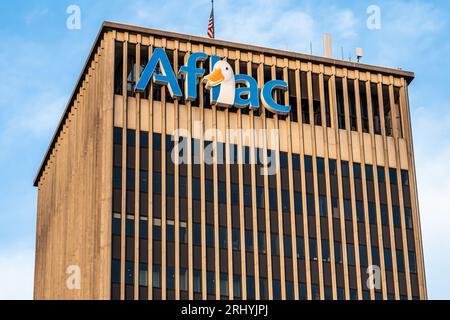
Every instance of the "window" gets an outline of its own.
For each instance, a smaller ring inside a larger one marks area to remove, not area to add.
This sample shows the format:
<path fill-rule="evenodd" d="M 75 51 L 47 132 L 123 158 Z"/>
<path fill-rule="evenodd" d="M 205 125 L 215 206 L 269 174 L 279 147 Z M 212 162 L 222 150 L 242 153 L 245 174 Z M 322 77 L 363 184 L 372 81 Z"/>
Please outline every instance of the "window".
<path fill-rule="evenodd" d="M 148 265 L 146 264 L 141 263 L 139 267 L 139 285 L 143 287 L 147 287 L 148 285 Z"/>
<path fill-rule="evenodd" d="M 294 290 L 293 283 L 290 281 L 286 281 L 286 300 L 294 300 Z"/>
<path fill-rule="evenodd" d="M 372 246 L 372 264 L 376 266 L 380 266 L 380 261 L 379 248 L 374 246 Z"/>
<path fill-rule="evenodd" d="M 362 175 L 361 174 L 361 165 L 357 163 L 355 163 L 353 164 L 354 174 L 354 179 L 361 179 Z"/>
<path fill-rule="evenodd" d="M 303 123 L 308 124 L 310 124 L 309 102 L 308 91 L 308 77 L 306 72 L 301 71 L 300 73 L 301 99 L 302 115 L 302 119 Z"/>
<path fill-rule="evenodd" d="M 409 251 L 409 268 L 411 273 L 415 273 L 417 272 L 416 265 L 416 261 L 415 252 L 413 251 Z"/>
<path fill-rule="evenodd" d="M 300 215 L 302 214 L 302 196 L 300 192 L 294 192 L 295 211 L 295 214 Z"/>
<path fill-rule="evenodd" d="M 140 192 L 147 193 L 148 193 L 148 172 L 146 171 L 141 170 L 140 173 Z"/>
<path fill-rule="evenodd" d="M 388 209 L 387 205 L 383 204 L 381 204 L 381 216 L 382 224 L 384 225 L 388 225 L 389 223 L 388 213 Z"/>
<path fill-rule="evenodd" d="M 342 257 L 342 247 L 341 242 L 334 242 L 335 260 L 336 264 L 337 262 L 338 264 L 343 262 Z"/>
<path fill-rule="evenodd" d="M 351 265 L 355 265 L 355 252 L 354 245 L 352 244 L 347 244 L 347 254 L 348 264 Z"/>
<path fill-rule="evenodd" d="M 160 241 L 161 241 L 161 220 L 159 219 L 154 219 L 153 224 L 153 240 Z"/>
<path fill-rule="evenodd" d="M 115 214 L 112 220 L 112 234 L 115 235 L 121 235 L 121 215 L 119 214 Z"/>
<path fill-rule="evenodd" d="M 325 166 L 324 159 L 322 158 L 317 158 L 317 168 L 318 174 L 325 174 Z"/>
<path fill-rule="evenodd" d="M 322 126 L 321 107 L 320 95 L 319 86 L 319 76 L 318 74 L 314 74 L 312 75 L 313 93 L 313 100 L 314 120 L 314 124 L 318 126 Z"/>
<path fill-rule="evenodd" d="M 201 192 L 200 179 L 198 178 L 193 178 L 192 181 L 193 195 L 193 199 L 196 200 L 200 200 L 201 198 Z"/>
<path fill-rule="evenodd" d="M 115 46 L 115 58 L 114 77 L 115 75 L 114 84 L 114 93 L 118 95 L 122 95 L 123 93 L 123 50 L 124 52 L 123 42 L 116 41 Z"/>
<path fill-rule="evenodd" d="M 342 161 L 341 164 L 342 177 L 349 177 L 349 163 L 346 161 Z"/>
<path fill-rule="evenodd" d="M 403 137 L 402 117 L 402 113 L 400 101 L 400 88 L 396 87 L 394 87 L 394 108 L 396 112 L 396 119 L 398 130 L 399 136 L 400 138 Z"/>
<path fill-rule="evenodd" d="M 262 300 L 266 300 L 268 297 L 267 280 L 268 279 L 260 278 L 260 299 Z"/>
<path fill-rule="evenodd" d="M 288 69 L 289 93 L 289 103 L 292 109 L 290 114 L 291 116 L 291 121 L 294 122 L 298 122 L 297 103 L 297 91 L 296 93 L 297 88 L 295 70 Z"/>
<path fill-rule="evenodd" d="M 401 222 L 400 207 L 396 206 L 393 206 L 393 219 L 394 227 L 397 228 L 401 228 Z"/>
<path fill-rule="evenodd" d="M 242 294 L 241 293 L 241 276 L 237 275 L 234 275 L 233 278 L 233 289 L 234 297 L 239 298 L 241 298 Z"/>
<path fill-rule="evenodd" d="M 254 277 L 248 276 L 247 277 L 247 283 L 246 281 L 247 287 L 247 299 L 255 299 L 255 282 Z"/>
<path fill-rule="evenodd" d="M 290 211 L 290 195 L 289 191 L 283 190 L 282 193 L 282 211 L 285 213 L 289 213 Z"/>
<path fill-rule="evenodd" d="M 128 261 L 126 261 L 125 266 L 125 281 L 127 285 L 133 285 L 134 283 L 134 262 Z"/>
<path fill-rule="evenodd" d="M 227 229 L 224 227 L 220 227 L 219 230 L 219 245 L 221 249 L 227 249 Z"/>
<path fill-rule="evenodd" d="M 357 119 L 356 106 L 355 85 L 355 81 L 349 78 L 348 83 L 348 98 L 349 102 L 350 120 L 350 126 L 352 131 L 358 131 Z"/>
<path fill-rule="evenodd" d="M 305 283 L 299 283 L 299 290 L 300 300 L 307 300 L 307 287 Z"/>
<path fill-rule="evenodd" d="M 338 125 L 339 129 L 346 129 L 345 118 L 345 109 L 344 102 L 343 87 L 342 78 L 336 78 L 336 97 L 337 101 L 338 121 Z"/>
<path fill-rule="evenodd" d="M 148 219 L 145 217 L 141 217 L 140 220 L 139 231 L 139 235 L 141 239 L 147 239 L 148 237 Z"/>
<path fill-rule="evenodd" d="M 271 252 L 273 256 L 278 256 L 279 254 L 279 244 L 278 235 L 276 234 L 271 234 Z"/>
<path fill-rule="evenodd" d="M 126 172 L 126 189 L 131 191 L 134 190 L 135 190 L 135 173 L 134 169 L 127 169 Z"/>
<path fill-rule="evenodd" d="M 280 152 L 280 168 L 285 169 L 289 168 L 288 167 L 288 157 L 287 153 L 283 152 Z"/>
<path fill-rule="evenodd" d="M 371 82 L 370 87 L 372 104 L 373 118 L 373 124 L 375 132 L 375 134 L 381 134 L 381 125 L 380 112 L 378 94 L 378 89 L 377 84 Z"/>
<path fill-rule="evenodd" d="M 409 186 L 409 178 L 408 171 L 404 170 L 401 171 L 402 185 L 405 186 Z"/>
<path fill-rule="evenodd" d="M 167 289 L 175 289 L 175 271 L 173 267 L 167 267 L 166 274 L 166 283 Z"/>
<path fill-rule="evenodd" d="M 188 291 L 188 270 L 184 268 L 180 268 L 180 290 L 183 291 Z"/>
<path fill-rule="evenodd" d="M 172 220 L 167 220 L 166 233 L 167 233 L 166 237 L 167 241 L 171 241 L 171 242 L 175 241 L 175 222 Z"/>
<path fill-rule="evenodd" d="M 373 167 L 371 165 L 367 165 L 365 166 L 366 176 L 366 180 L 369 181 L 373 181 Z"/>
<path fill-rule="evenodd" d="M 277 190 L 273 188 L 269 188 L 269 201 L 270 209 L 273 211 L 277 211 Z"/>
<path fill-rule="evenodd" d="M 273 300 L 281 300 L 281 284 L 280 280 L 275 280 L 274 278 L 273 283 Z"/>
<path fill-rule="evenodd" d="M 251 186 L 245 185 L 244 185 L 244 206 L 248 208 L 251 208 L 252 206 L 252 191 Z"/>
<path fill-rule="evenodd" d="M 397 170 L 392 168 L 389 168 L 389 172 L 390 184 L 395 185 L 397 184 Z"/>
<path fill-rule="evenodd" d="M 340 218 L 340 212 L 339 203 L 339 199 L 335 197 L 334 196 L 331 200 L 332 204 L 332 209 L 333 217 L 336 218 Z"/>
<path fill-rule="evenodd" d="M 304 160 L 305 162 L 305 171 L 308 172 L 313 172 L 312 159 L 313 158 L 309 156 L 305 156 Z"/>
<path fill-rule="evenodd" d="M 376 206 L 374 202 L 369 202 L 368 204 L 369 212 L 369 216 L 370 224 L 375 225 L 377 224 L 377 217 L 376 210 Z"/>
<path fill-rule="evenodd" d="M 292 241 L 290 236 L 286 236 L 286 234 L 283 238 L 284 250 L 284 256 L 287 257 L 291 257 L 292 255 Z"/>
<path fill-rule="evenodd" d="M 386 270 L 392 270 L 392 261 L 391 250 L 387 248 L 384 249 L 385 266 Z"/>
<path fill-rule="evenodd" d="M 329 165 L 330 175 L 333 176 L 337 176 L 337 169 L 336 160 L 334 160 L 330 159 L 329 161 Z"/>
<path fill-rule="evenodd" d="M 265 254 L 266 252 L 266 237 L 265 233 L 259 232 L 258 233 L 258 250 L 260 254 Z"/>
<path fill-rule="evenodd" d="M 364 205 L 363 201 L 356 201 L 356 205 L 357 213 L 358 222 L 364 222 L 365 218 L 364 220 L 365 215 L 364 210 Z"/>
<path fill-rule="evenodd" d="M 214 248 L 214 226 L 210 225 L 206 225 L 206 246 L 209 247 Z"/>
<path fill-rule="evenodd" d="M 361 114 L 362 120 L 363 132 L 368 133 L 369 133 L 369 121 L 367 103 L 366 83 L 362 81 L 359 81 L 359 88 L 360 100 Z"/>
<path fill-rule="evenodd" d="M 185 222 L 180 222 L 179 233 L 180 233 L 179 238 L 180 236 L 180 243 L 183 244 L 187 244 L 188 241 L 187 236 L 188 236 L 187 231 L 187 223 Z"/>
<path fill-rule="evenodd" d="M 345 219 L 348 220 L 352 220 L 352 209 L 351 200 L 349 199 L 344 199 L 344 207 Z"/>
<path fill-rule="evenodd" d="M 215 295 L 215 276 L 214 272 L 207 272 L 207 294 L 211 295 Z"/>
<path fill-rule="evenodd" d="M 220 276 L 220 292 L 221 296 L 228 296 L 228 274 L 224 273 L 221 273 Z"/>
<path fill-rule="evenodd" d="M 152 282 L 153 288 L 161 288 L 161 267 L 158 265 L 154 265 L 153 268 L 153 273 Z"/>
<path fill-rule="evenodd" d="M 328 76 L 324 76 L 324 86 L 325 104 L 325 108 L 326 122 L 326 126 L 331 128 L 331 120 L 330 101 L 330 94 L 329 87 L 330 77 Z"/>
<path fill-rule="evenodd" d="M 397 266 L 398 273 L 399 272 L 405 272 L 405 268 L 404 255 L 402 250 L 396 250 Z"/>
<path fill-rule="evenodd" d="M 315 216 L 315 204 L 314 195 L 310 194 L 307 194 L 307 211 L 309 216 Z"/>
<path fill-rule="evenodd" d="M 219 182 L 219 189 L 218 196 L 218 200 L 220 204 L 226 204 L 227 202 L 227 198 L 226 183 L 222 182 Z"/>
<path fill-rule="evenodd" d="M 193 226 L 193 235 L 192 233 L 193 238 L 193 242 L 194 246 L 201 246 L 201 225 L 196 223 L 194 223 Z"/>
<path fill-rule="evenodd" d="M 122 169 L 119 167 L 114 167 L 113 170 L 113 188 L 116 189 L 121 189 L 122 187 Z"/>
<path fill-rule="evenodd" d="M 305 259 L 304 244 L 304 238 L 300 237 L 296 239 L 297 251 L 297 259 Z"/>
<path fill-rule="evenodd" d="M 112 260 L 111 271 L 111 281 L 114 283 L 120 283 L 121 279 L 121 261 L 116 259 L 114 259 Z"/>
<path fill-rule="evenodd" d="M 193 275 L 193 288 L 195 293 L 201 293 L 201 286 L 202 288 L 201 281 L 201 271 L 197 270 L 194 270 Z"/>
<path fill-rule="evenodd" d="M 246 251 L 253 251 L 253 235 L 252 231 L 246 230 L 245 233 L 245 241 Z"/>
<path fill-rule="evenodd" d="M 321 243 L 322 245 L 322 260 L 325 262 L 330 262 L 330 250 L 329 241 L 325 239 L 322 239 Z"/>
<path fill-rule="evenodd" d="M 404 208 L 405 212 L 405 220 L 406 228 L 408 229 L 412 229 L 413 227 L 411 211 L 411 208 L 407 207 Z"/>
<path fill-rule="evenodd" d="M 319 199 L 319 206 L 320 216 L 323 217 L 327 217 L 327 200 L 326 196 L 320 196 Z"/>
<path fill-rule="evenodd" d="M 393 135 L 392 126 L 392 107 L 391 109 L 389 86 L 385 85 L 382 85 L 383 103 L 384 114 L 385 124 L 386 135 L 391 136 Z"/>
<path fill-rule="evenodd" d="M 317 260 L 317 240 L 313 238 L 310 238 L 309 241 L 309 246 L 310 260 Z"/>
<path fill-rule="evenodd" d="M 130 237 L 134 237 L 134 229 L 135 227 L 134 216 L 127 216 L 126 223 L 126 235 Z"/>
<path fill-rule="evenodd" d="M 361 267 L 366 267 L 368 266 L 367 255 L 367 247 L 364 245 L 359 244 L 360 263 Z"/>
<path fill-rule="evenodd" d="M 233 250 L 240 250 L 240 230 L 238 229 L 232 229 L 232 238 L 233 244 L 232 242 L 233 248 Z"/>

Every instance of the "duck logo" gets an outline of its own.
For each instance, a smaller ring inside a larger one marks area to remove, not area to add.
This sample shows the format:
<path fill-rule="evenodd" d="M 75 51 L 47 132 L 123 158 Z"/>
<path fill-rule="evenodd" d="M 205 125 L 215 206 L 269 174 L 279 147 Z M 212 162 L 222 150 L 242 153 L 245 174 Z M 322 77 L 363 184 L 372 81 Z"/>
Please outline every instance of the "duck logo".
<path fill-rule="evenodd" d="M 211 103 L 223 107 L 231 107 L 256 109 L 260 109 L 260 99 L 263 106 L 271 112 L 284 115 L 290 113 L 291 107 L 282 105 L 276 102 L 273 97 L 275 90 L 279 90 L 284 93 L 288 88 L 288 84 L 280 80 L 273 80 L 266 83 L 260 91 L 257 81 L 252 77 L 248 75 L 240 74 L 235 75 L 233 69 L 230 64 L 222 60 L 217 56 L 208 57 L 207 54 L 198 52 L 190 54 L 186 65 L 180 67 L 177 77 L 163 48 L 155 48 L 153 54 L 144 70 L 138 83 L 135 88 L 137 92 L 144 92 L 151 80 L 155 83 L 167 86 L 170 94 L 174 99 L 180 99 L 183 95 L 177 79 L 184 79 L 185 99 L 192 101 L 196 101 L 198 94 L 198 84 L 202 78 L 206 88 L 211 91 Z M 198 63 L 206 61 L 209 57 L 212 70 L 209 75 L 205 76 L 206 70 L 197 67 Z"/>

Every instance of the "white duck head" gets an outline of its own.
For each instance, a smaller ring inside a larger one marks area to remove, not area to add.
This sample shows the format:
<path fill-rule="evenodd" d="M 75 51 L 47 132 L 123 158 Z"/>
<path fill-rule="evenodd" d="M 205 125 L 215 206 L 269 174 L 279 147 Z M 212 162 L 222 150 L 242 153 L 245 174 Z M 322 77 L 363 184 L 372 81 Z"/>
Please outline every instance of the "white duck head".
<path fill-rule="evenodd" d="M 232 68 L 228 62 L 222 61 L 218 61 L 214 66 L 213 72 L 205 77 L 204 80 L 207 89 L 220 85 L 220 92 L 219 96 L 217 100 L 217 104 L 222 105 L 234 105 L 235 99 L 235 95 L 236 85 L 234 73 Z"/>

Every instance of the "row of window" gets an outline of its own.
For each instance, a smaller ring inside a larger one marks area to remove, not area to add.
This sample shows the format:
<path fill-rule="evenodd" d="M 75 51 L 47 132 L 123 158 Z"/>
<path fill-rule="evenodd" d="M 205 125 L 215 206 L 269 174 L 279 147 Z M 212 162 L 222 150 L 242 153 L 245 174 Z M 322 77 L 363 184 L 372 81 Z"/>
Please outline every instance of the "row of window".
<path fill-rule="evenodd" d="M 320 158 L 316 159 L 317 163 L 318 173 L 315 178 L 312 169 L 313 158 L 306 156 L 303 160 L 307 169 L 305 174 L 307 182 L 306 188 L 307 204 L 307 211 L 314 224 L 309 226 L 310 234 L 309 241 L 310 245 L 309 249 L 311 261 L 316 261 L 319 259 L 317 251 L 317 239 L 310 235 L 313 230 L 315 234 L 315 222 L 314 196 L 315 192 L 319 191 L 319 199 L 321 216 L 327 218 L 326 203 L 327 198 L 321 187 L 324 183 L 325 176 L 324 173 L 326 171 L 324 160 Z M 270 189 L 269 204 L 272 209 L 271 211 L 270 228 L 271 231 L 269 236 L 270 240 L 272 255 L 272 259 L 280 255 L 280 249 L 284 250 L 284 258 L 288 259 L 292 257 L 291 237 L 285 228 L 283 243 L 279 243 L 278 227 L 276 206 L 277 202 L 277 194 L 276 189 Z M 346 197 L 346 189 L 350 190 L 349 178 L 351 169 L 355 172 L 355 188 L 358 181 L 362 182 L 360 177 L 361 167 L 354 169 L 360 165 L 350 167 L 349 162 L 341 162 L 341 172 L 343 181 L 345 218 L 352 221 L 350 196 Z M 333 207 L 333 213 L 338 212 L 334 216 L 333 223 L 339 226 L 335 231 L 335 239 L 341 239 L 336 233 L 340 230 L 339 200 L 335 193 L 333 193 L 333 186 L 335 181 L 337 186 L 337 179 L 335 179 L 338 173 L 336 162 L 330 159 L 329 167 L 331 172 L 332 197 Z M 134 234 L 134 225 L 135 227 L 134 215 L 128 214 L 126 226 L 126 256 L 131 258 L 127 261 L 133 261 L 134 255 L 127 256 L 129 252 L 134 252 L 134 244 L 133 237 L 138 236 Z M 232 242 L 230 245 L 233 250 L 239 251 L 241 247 L 239 216 L 233 215 L 232 228 L 230 225 L 232 236 Z M 301 230 L 303 227 L 302 219 L 296 217 L 302 213 L 301 195 L 302 195 L 301 191 L 295 191 L 296 221 L 296 229 Z M 159 241 L 161 238 L 161 224 L 160 213 L 154 211 L 153 230 L 153 241 Z M 348 262 L 350 266 L 356 264 L 354 256 L 355 248 L 352 241 L 349 237 L 353 237 L 353 229 L 347 230 L 347 238 L 346 242 L 349 243 L 348 252 Z M 193 243 L 195 247 L 202 247 L 201 236 L 201 226 L 198 222 L 193 222 Z M 214 248 L 214 226 L 206 222 L 206 248 Z M 140 228 L 139 237 L 145 240 L 148 236 L 148 220 L 145 215 L 140 215 L 140 220 L 139 224 Z M 172 243 L 175 239 L 175 224 L 173 220 L 167 218 L 166 235 L 166 240 Z M 227 229 L 223 228 L 224 224 L 220 222 L 219 233 L 219 247 L 223 249 L 228 248 L 227 239 Z M 262 232 L 258 232 L 258 250 L 262 255 L 266 254 L 266 245 L 267 241 L 266 232 Z M 251 252 L 253 249 L 252 227 L 249 228 L 246 223 L 245 240 L 245 246 L 246 250 Z M 296 239 L 298 246 L 297 258 L 300 262 L 304 257 L 304 241 L 301 235 L 303 231 L 297 231 L 298 238 Z M 377 187 L 380 188 L 385 184 L 384 180 L 378 179 L 378 183 L 373 184 L 373 174 L 370 174 L 371 171 L 366 168 L 366 172 L 370 172 L 367 176 L 372 178 L 367 180 L 367 186 L 369 193 Z M 322 256 L 319 258 L 326 262 L 330 262 L 330 250 L 328 240 L 323 239 L 322 244 Z M 386 269 L 391 268 L 392 264 L 391 260 L 392 254 L 390 248 L 389 240 L 383 249 L 384 251 Z M 300 156 L 294 154 L 293 159 L 293 164 L 294 171 L 294 176 L 300 176 Z M 375 202 L 369 201 L 369 212 L 372 212 L 371 219 L 371 223 L 377 228 Z M 342 251 L 340 242 L 336 242 L 334 246 L 337 264 L 342 263 Z M 187 243 L 185 222 L 180 222 L 180 244 Z M 356 249 L 360 251 L 360 261 L 362 266 L 366 265 L 367 256 L 366 249 L 363 245 Z M 264 189 L 257 189 L 258 208 L 264 209 Z M 376 241 L 372 249 L 372 255 L 373 263 L 379 262 L 378 244 Z M 395 252 L 397 259 L 402 258 L 402 262 L 398 262 L 398 271 L 403 273 L 403 251 L 399 250 L 399 252 Z M 381 200 L 381 218 L 383 226 L 388 224 L 388 220 L 382 217 L 387 216 L 384 212 L 385 201 Z M 360 222 L 364 222 L 364 217 L 362 207 L 359 203 L 364 204 L 358 199 L 357 208 L 359 208 L 357 216 Z M 120 230 L 121 221 L 120 214 L 116 214 L 112 224 L 118 225 L 112 230 Z M 282 200 L 283 208 L 290 208 L 290 197 L 286 196 L 287 192 L 281 192 L 281 195 L 289 201 Z M 258 217 L 258 230 L 265 231 L 265 218 Z M 409 254 L 410 260 L 412 256 L 410 263 L 412 272 L 414 272 L 415 266 L 415 255 L 413 250 Z M 174 189 L 170 182 L 174 180 L 172 175 L 166 172 L 166 178 L 168 189 Z M 162 207 L 159 202 L 161 198 L 153 195 L 153 209 Z M 173 251 L 162 253 L 159 245 L 154 248 L 154 254 L 161 255 L 161 254 L 174 255 Z M 219 192 L 219 197 L 218 201 L 221 205 L 226 203 L 226 191 L 224 194 Z M 281 170 L 282 184 L 285 180 L 288 165 L 284 165 Z M 239 197 L 231 197 L 233 208 L 235 206 L 239 207 Z M 409 190 L 409 183 L 407 179 L 402 179 L 402 186 L 405 190 Z M 376 235 L 383 230 L 383 238 L 388 238 L 389 234 L 385 234 L 384 229 L 379 231 L 370 229 L 371 233 Z M 180 206 L 180 216 L 187 216 L 187 207 Z M 315 191 L 312 184 L 313 179 L 318 179 L 319 185 L 319 189 Z M 159 187 L 154 185 L 154 190 L 156 195 L 160 194 L 160 187 L 160 183 L 156 183 Z M 121 193 L 121 183 L 116 183 L 115 187 L 119 196 Z M 161 175 L 159 171 L 155 171 L 156 165 L 153 168 L 152 177 L 156 177 Z M 127 139 L 127 146 L 133 148 L 134 143 L 133 139 Z M 200 185 L 200 180 L 193 175 L 193 185 Z M 157 142 L 161 140 L 161 135 L 154 134 L 153 140 Z M 261 272 L 266 268 L 261 258 L 259 267 Z M 121 176 L 122 168 L 115 165 L 115 171 Z M 237 189 L 233 190 L 233 194 L 239 194 L 239 184 L 234 184 Z M 195 221 L 200 221 L 197 215 L 199 213 L 193 210 L 194 220 Z M 384 177 L 384 168 L 377 168 L 377 173 L 383 172 L 379 175 Z M 121 212 L 121 206 L 113 206 L 114 212 Z M 127 204 L 130 200 L 134 201 L 134 196 L 126 196 Z M 290 219 L 285 220 L 283 216 L 283 225 L 290 224 Z M 391 185 L 396 186 L 397 180 L 390 179 Z M 414 248 L 414 244 L 408 241 L 408 248 Z M 280 156 L 281 161 L 285 163 L 286 155 Z M 170 203 L 176 200 L 169 197 L 166 202 Z M 121 137 L 116 137 L 115 142 L 122 142 Z M 206 196 L 206 202 L 213 201 L 213 199 Z M 394 218 L 394 222 L 396 229 L 399 225 L 395 221 L 399 219 Z M 279 265 L 279 260 L 274 260 L 273 265 Z M 170 216 L 174 213 L 166 210 L 167 216 Z M 326 228 L 326 223 L 322 222 L 321 229 Z M 143 144 L 141 147 L 141 151 L 149 145 Z M 237 170 L 237 167 L 231 165 L 231 170 Z M 194 200 L 194 209 L 195 203 L 202 198 L 197 196 L 198 200 Z M 394 216 L 396 216 L 397 209 L 393 209 Z M 339 276 L 343 276 L 342 272 L 337 271 Z M 365 231 L 363 228 L 360 232 L 365 235 Z M 287 214 L 291 210 L 282 210 Z M 313 269 L 317 268 L 317 265 L 312 264 Z M 161 161 L 157 158 L 153 158 L 154 161 Z M 129 175 L 134 176 L 135 170 L 130 170 L 134 173 Z M 213 189 L 214 185 L 206 189 Z M 160 181 L 157 177 L 154 181 Z M 115 236 L 121 236 L 119 232 Z M 158 142 L 154 144 L 158 147 Z M 204 170 L 209 170 L 206 166 Z M 114 181 L 118 178 L 114 176 Z M 129 189 L 134 192 L 134 188 Z M 120 258 L 120 254 L 115 256 Z M 289 264 L 290 263 L 286 263 L 286 268 Z M 143 141 L 149 141 L 144 138 Z M 148 179 L 148 173 L 145 178 Z M 224 264 L 221 260 L 221 266 Z M 130 151 L 135 152 L 132 148 Z M 115 135 L 120 136 L 116 132 Z M 120 143 L 116 144 L 120 147 Z M 290 217 L 289 213 L 286 217 Z M 263 221 L 263 225 L 259 224 Z M 368 168 L 373 168 L 369 165 Z M 402 177 L 407 175 L 402 174 Z M 147 185 L 149 180 L 146 180 Z M 264 210 L 257 210 L 260 211 L 264 212 Z M 235 223 L 236 218 L 238 223 Z M 235 259 L 233 254 L 233 260 Z M 200 190 L 200 188 L 195 189 Z"/>
<path fill-rule="evenodd" d="M 148 264 L 141 263 L 139 266 L 139 272 L 138 276 L 140 289 L 145 289 L 149 286 Z M 206 292 L 208 296 L 215 296 L 216 292 L 216 281 L 214 272 L 206 272 Z M 152 270 L 152 287 L 156 289 L 162 289 L 161 265 L 154 264 Z M 219 276 L 220 280 L 219 287 L 221 297 L 226 298 L 229 296 L 229 275 L 221 272 Z M 179 273 L 179 291 L 187 293 L 189 289 L 188 276 L 188 270 L 185 268 L 180 268 Z M 193 269 L 193 290 L 194 294 L 202 294 L 202 274 L 201 270 Z M 235 274 L 232 278 L 233 286 L 233 295 L 236 300 L 242 298 L 242 277 Z M 167 291 L 175 290 L 175 268 L 169 266 L 166 270 L 166 287 Z M 246 284 L 247 299 L 252 300 L 256 298 L 255 289 L 255 279 L 252 275 L 245 278 Z M 126 270 L 125 275 L 125 280 L 127 285 L 133 284 L 134 278 L 134 264 L 128 261 L 125 265 Z M 268 299 L 268 280 L 265 278 L 259 278 L 260 299 Z M 272 281 L 273 289 L 273 300 L 281 300 L 281 281 L 276 279 Z M 294 283 L 291 281 L 285 281 L 286 300 L 294 300 Z M 305 283 L 299 283 L 299 296 L 300 300 L 307 300 L 307 288 Z M 320 300 L 320 292 L 318 284 L 312 284 L 312 300 Z M 331 300 L 333 297 L 331 286 L 325 286 L 324 294 L 325 300 Z M 112 260 L 113 276 L 118 274 L 115 270 L 120 270 L 120 260 Z M 341 287 L 337 287 L 337 296 L 338 300 L 345 300 L 345 290 Z M 350 300 L 358 300 L 357 289 L 350 289 Z M 363 290 L 363 299 L 367 301 L 371 299 L 369 290 Z M 380 291 L 375 291 L 375 300 L 382 300 L 382 295 Z M 395 300 L 394 294 L 388 294 L 388 300 Z M 113 292 L 113 297 L 120 298 L 119 292 Z M 132 300 L 134 298 L 132 289 L 128 299 Z M 401 295 L 400 300 L 407 300 L 407 296 Z M 120 278 L 113 279 L 113 283 L 118 283 Z M 113 286 L 113 291 L 118 289 L 121 287 Z M 143 290 L 145 298 L 148 290 Z"/>

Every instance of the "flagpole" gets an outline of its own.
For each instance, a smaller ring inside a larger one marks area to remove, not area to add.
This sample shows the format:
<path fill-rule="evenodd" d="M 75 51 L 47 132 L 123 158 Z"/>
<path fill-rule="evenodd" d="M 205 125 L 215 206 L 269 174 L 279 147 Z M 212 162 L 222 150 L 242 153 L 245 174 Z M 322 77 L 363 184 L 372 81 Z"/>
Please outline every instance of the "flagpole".
<path fill-rule="evenodd" d="M 214 39 L 215 39 L 215 35 L 214 16 L 214 0 L 211 0 L 212 8 L 209 22 L 208 27 L 208 37 Z"/>
<path fill-rule="evenodd" d="M 214 0 L 211 0 L 212 6 L 212 13 L 214 24 L 215 24 L 215 20 L 214 22 L 215 18 L 214 5 Z M 213 37 L 215 38 L 215 25 L 214 26 L 214 33 Z"/>

